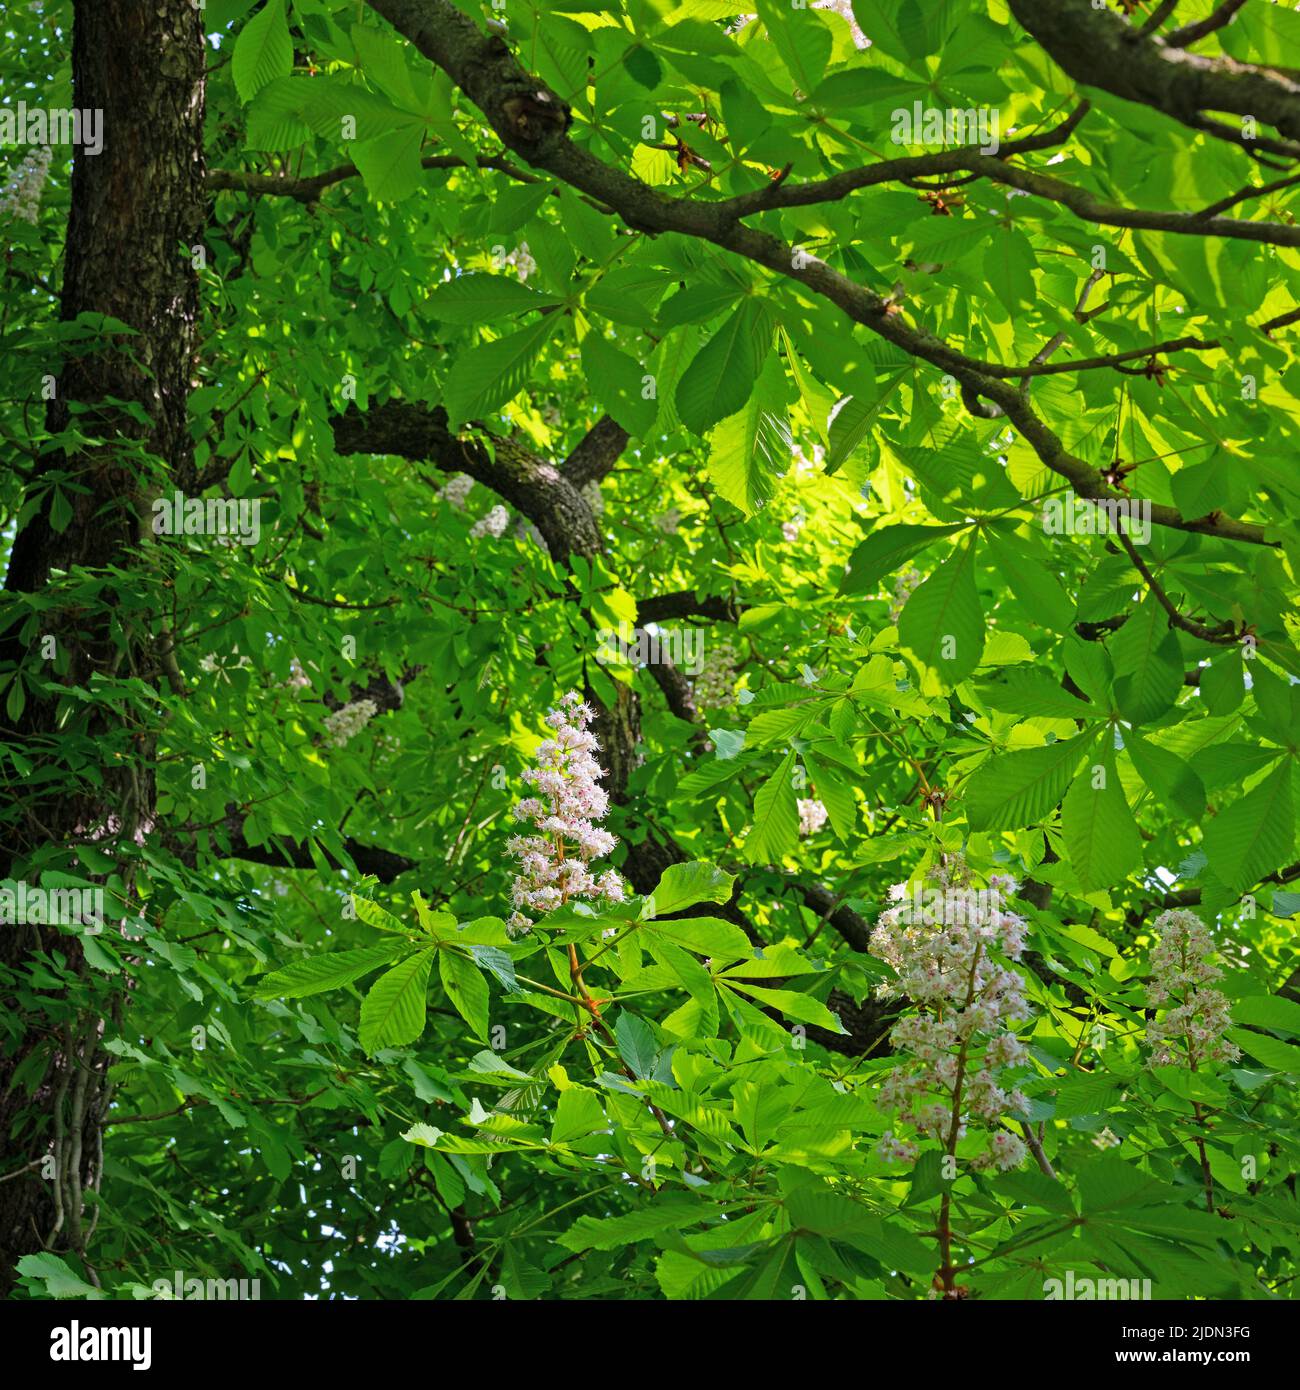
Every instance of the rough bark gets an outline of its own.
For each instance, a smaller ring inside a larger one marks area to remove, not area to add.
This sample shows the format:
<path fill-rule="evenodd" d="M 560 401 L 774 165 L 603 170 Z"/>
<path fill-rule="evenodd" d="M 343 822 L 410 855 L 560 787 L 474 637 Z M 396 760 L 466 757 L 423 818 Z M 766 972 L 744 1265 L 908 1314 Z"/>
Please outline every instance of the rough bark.
<path fill-rule="evenodd" d="M 137 0 L 75 0 L 72 44 L 73 105 L 103 111 L 104 148 L 96 157 L 75 150 L 61 311 L 64 321 L 86 313 L 110 315 L 135 331 L 102 338 L 63 363 L 46 421 L 51 433 L 74 426 L 100 444 L 46 458 L 44 469 L 66 469 L 86 491 L 73 496 L 73 519 L 60 534 L 40 509 L 16 538 L 6 585 L 11 596 L 51 590 L 69 568 L 129 570 L 137 560 L 142 510 L 154 485 L 141 460 L 146 453 L 160 460 L 167 483 L 185 489 L 195 476 L 186 409 L 195 345 L 198 280 L 188 249 L 200 241 L 203 216 L 203 43 L 201 13 L 189 4 L 145 5 Z M 37 1168 L 0 1185 L 0 1292 L 19 1257 L 46 1247 L 84 1251 L 93 1227 L 83 1216 L 83 1195 L 98 1186 L 102 1171 L 100 1119 L 107 1102 L 102 1014 L 96 1008 L 63 1009 L 56 1027 L 48 1014 L 22 1027 L 23 1013 L 12 996 L 3 1003 L 19 1017 L 21 1042 L 0 1055 L 0 1169 L 6 1173 L 48 1155 L 56 1159 L 56 1177 L 48 1181 Z M 3 735 L 26 743 L 46 772 L 23 797 L 27 817 L 14 843 L 0 851 L 0 876 L 24 877 L 34 851 L 58 850 L 78 833 L 95 833 L 97 849 L 106 854 L 148 832 L 154 817 L 153 746 L 149 737 L 136 738 L 131 759 L 106 757 L 97 775 L 73 784 L 68 770 L 42 760 L 46 736 L 55 730 L 56 702 L 33 698 Z M 94 674 L 120 673 L 161 683 L 169 657 L 165 621 L 119 625 L 108 600 L 90 608 L 46 610 L 39 635 L 53 635 L 71 659 L 65 683 L 88 687 Z M 34 953 L 57 945 L 77 973 L 85 975 L 81 938 L 46 925 L 0 931 L 0 978 L 12 980 Z M 59 726 L 110 747 L 124 734 L 106 704 L 93 704 L 83 723 Z M 49 1047 L 44 1072 L 32 1096 L 8 1080 L 33 1047 Z M 0 666 L 31 661 L 31 633 L 14 625 L 0 647 Z M 97 998 L 111 1010 L 102 982 L 86 983 L 83 999 Z M 139 406 L 140 421 L 115 402 Z"/>

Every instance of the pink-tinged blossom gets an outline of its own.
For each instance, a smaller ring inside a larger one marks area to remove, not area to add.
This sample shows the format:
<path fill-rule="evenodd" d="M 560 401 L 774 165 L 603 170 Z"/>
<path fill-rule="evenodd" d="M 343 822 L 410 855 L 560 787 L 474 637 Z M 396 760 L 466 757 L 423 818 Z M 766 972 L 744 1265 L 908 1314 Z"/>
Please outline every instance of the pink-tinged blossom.
<path fill-rule="evenodd" d="M 1003 907 L 1003 896 L 1016 892 L 1014 879 L 992 875 L 989 892 L 970 892 L 964 863 L 957 859 L 927 876 L 944 891 L 937 900 L 960 910 L 938 914 L 914 912 L 917 896 L 900 884 L 890 890 L 891 905 L 882 912 L 871 935 L 870 952 L 894 968 L 897 978 L 877 988 L 880 997 L 904 997 L 916 1006 L 891 1029 L 891 1042 L 902 1060 L 884 1081 L 877 1099 L 881 1109 L 898 1111 L 900 1120 L 949 1151 L 974 1127 L 987 1131 L 987 1146 L 970 1160 L 975 1169 L 1013 1169 L 1026 1158 L 1025 1144 L 1002 1125 L 1004 1120 L 1025 1118 L 1030 1104 L 1023 1092 L 1009 1083 L 1008 1070 L 1028 1063 L 1027 1049 L 1008 1025 L 1030 1018 L 1022 976 L 1003 962 L 1018 960 L 1024 947 L 1025 920 Z M 916 1147 L 888 1133 L 876 1149 L 886 1161 L 898 1161 Z"/>
<path fill-rule="evenodd" d="M 826 823 L 828 816 L 827 808 L 817 799 L 797 799 L 797 806 L 799 821 L 799 832 L 801 836 L 810 836 L 819 831 Z"/>
<path fill-rule="evenodd" d="M 527 931 L 534 924 L 527 912 L 543 914 L 574 900 L 622 902 L 626 894 L 621 877 L 612 868 L 597 876 L 590 871 L 590 861 L 608 854 L 618 842 L 614 836 L 598 824 L 608 812 L 608 795 L 597 783 L 604 773 L 593 757 L 599 746 L 588 726 L 595 714 L 575 692 L 568 692 L 545 719 L 553 735 L 537 747 L 537 766 L 522 775 L 536 794 L 522 799 L 514 808 L 515 819 L 530 824 L 535 833 L 511 837 L 507 847 L 520 866 L 511 891 L 515 910 L 507 923 L 513 933 Z"/>
<path fill-rule="evenodd" d="M 1207 959 L 1217 949 L 1207 929 L 1194 912 L 1173 909 L 1158 916 L 1153 928 L 1161 937 L 1151 953 L 1152 978 L 1147 988 L 1148 1004 L 1165 1012 L 1147 1024 L 1146 1036 L 1153 1049 L 1150 1061 L 1151 1066 L 1171 1065 L 1196 1070 L 1202 1065 L 1214 1061 L 1237 1061 L 1241 1051 L 1223 1036 L 1231 1023 L 1229 999 L 1219 990 L 1205 987 L 1220 978 L 1223 973 Z"/>

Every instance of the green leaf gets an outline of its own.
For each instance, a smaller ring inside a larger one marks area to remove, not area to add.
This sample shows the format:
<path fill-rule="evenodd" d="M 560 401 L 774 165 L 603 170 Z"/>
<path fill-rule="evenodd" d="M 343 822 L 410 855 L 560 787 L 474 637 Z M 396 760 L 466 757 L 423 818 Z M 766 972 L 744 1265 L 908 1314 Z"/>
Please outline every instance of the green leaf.
<path fill-rule="evenodd" d="M 383 1048 L 403 1045 L 415 1041 L 424 1030 L 427 1001 L 427 987 L 434 951 L 431 947 L 413 955 L 380 977 L 371 988 L 363 1001 L 360 1016 L 359 1038 L 364 1051 L 371 1056 Z"/>
<path fill-rule="evenodd" d="M 291 73 L 293 65 L 293 48 L 288 27 L 284 0 L 268 0 L 263 8 L 248 20 L 235 43 L 231 63 L 232 76 L 240 101 L 247 104 L 267 83 Z"/>
<path fill-rule="evenodd" d="M 770 339 L 770 328 L 765 307 L 757 300 L 746 298 L 700 349 L 678 383 L 675 395 L 677 413 L 682 423 L 702 437 L 718 422 L 738 413 L 753 393 Z"/>
<path fill-rule="evenodd" d="M 43 1284 L 43 1297 L 55 1299 L 75 1298 L 85 1300 L 100 1300 L 106 1297 L 105 1293 L 83 1280 L 70 1268 L 65 1259 L 47 1252 L 22 1256 L 16 1263 L 16 1272 L 25 1278 Z"/>
<path fill-rule="evenodd" d="M 294 998 L 304 997 L 346 985 L 411 949 L 410 942 L 405 939 L 373 946 L 319 955 L 296 961 L 262 977 L 251 991 L 251 997 L 261 999 Z"/>
<path fill-rule="evenodd" d="M 1118 885 L 1142 860 L 1142 839 L 1120 785 L 1112 752 L 1107 748 L 1100 760 L 1086 766 L 1073 782 L 1062 803 L 1061 826 L 1071 865 L 1086 891 Z"/>
<path fill-rule="evenodd" d="M 420 159 L 424 131 L 417 125 L 405 129 L 389 132 L 369 140 L 352 142 L 350 152 L 370 196 L 377 202 L 397 202 L 413 197 L 425 181 Z"/>
<path fill-rule="evenodd" d="M 472 961 L 452 950 L 444 949 L 439 952 L 439 965 L 441 980 L 453 1005 L 469 1025 L 475 1038 L 486 1041 L 488 1032 L 488 1008 L 489 996 L 487 983 L 479 969 Z"/>
<path fill-rule="evenodd" d="M 465 274 L 438 285 L 427 298 L 426 309 L 432 317 L 446 323 L 472 325 L 490 322 L 557 303 L 557 298 L 532 290 L 511 275 Z"/>
<path fill-rule="evenodd" d="M 956 685 L 975 669 L 983 652 L 986 628 L 974 577 L 974 536 L 965 544 L 959 546 L 909 598 L 902 611 L 898 626 L 900 644 L 913 652 L 927 672 L 945 689 Z"/>
<path fill-rule="evenodd" d="M 1147 723 L 1157 718 L 1173 705 L 1183 687 L 1182 657 L 1176 634 L 1170 629 L 1167 616 L 1153 597 L 1149 596 L 1113 638 L 1110 647 L 1116 670 L 1115 692 L 1120 711 L 1126 719 L 1135 724 Z"/>
<path fill-rule="evenodd" d="M 1245 892 L 1290 858 L 1295 835 L 1292 790 L 1292 771 L 1290 759 L 1283 759 L 1271 774 L 1245 795 L 1220 811 L 1204 828 L 1203 847 L 1215 876 L 1237 892 Z"/>
<path fill-rule="evenodd" d="M 785 384 L 779 360 L 773 356 L 763 367 L 757 387 L 741 410 L 718 423 L 709 434 L 708 474 L 719 494 L 749 516 L 771 498 L 778 479 L 789 465 L 793 442 L 784 404 Z"/>
<path fill-rule="evenodd" d="M 737 989 L 776 1009 L 788 1017 L 824 1028 L 834 1033 L 843 1034 L 847 1032 L 837 1015 L 812 996 L 798 991 L 763 987 L 732 978 L 728 982 L 728 987 Z"/>
<path fill-rule="evenodd" d="M 1206 799 L 1201 779 L 1187 763 L 1161 746 L 1143 739 L 1131 729 L 1125 738 L 1125 749 L 1142 779 L 1172 812 L 1199 822 L 1204 814 Z"/>
<path fill-rule="evenodd" d="M 757 792 L 754 803 L 754 819 L 745 841 L 744 851 L 747 860 L 750 864 L 777 862 L 796 844 L 798 824 L 796 798 L 792 782 L 795 754 L 791 751 L 782 761 L 778 768 Z"/>
<path fill-rule="evenodd" d="M 559 1094 L 550 1139 L 552 1143 L 562 1143 L 609 1127 L 609 1122 L 597 1094 L 587 1087 L 570 1086 Z"/>
<path fill-rule="evenodd" d="M 1300 1046 L 1283 1042 L 1269 1035 L 1255 1032 L 1242 1028 L 1228 1029 L 1227 1036 L 1245 1052 L 1270 1069 L 1300 1075 Z"/>
<path fill-rule="evenodd" d="M 657 886 L 645 905 L 643 916 L 650 918 L 672 914 L 701 902 L 727 903 L 730 899 L 735 877 L 707 861 L 672 865 L 665 869 Z"/>
<path fill-rule="evenodd" d="M 888 376 L 869 393 L 861 396 L 851 396 L 838 403 L 829 419 L 828 436 L 827 473 L 833 475 L 851 457 L 867 435 L 880 410 L 911 369 L 905 369 Z"/>
<path fill-rule="evenodd" d="M 659 403 L 653 395 L 646 397 L 644 380 L 649 374 L 644 366 L 617 348 L 598 331 L 592 330 L 581 343 L 583 368 L 594 394 L 607 413 L 635 439 L 652 431 L 659 412 Z"/>
<path fill-rule="evenodd" d="M 619 1053 L 624 1062 L 638 1079 L 647 1080 L 653 1075 L 659 1047 L 653 1031 L 645 1021 L 625 1010 L 621 1010 L 614 1031 Z"/>
<path fill-rule="evenodd" d="M 744 932 L 734 924 L 713 917 L 685 917 L 674 919 L 659 919 L 645 924 L 642 930 L 699 954 L 717 959 L 747 959 L 753 953 L 750 943 Z"/>
<path fill-rule="evenodd" d="M 992 755 L 972 774 L 965 797 L 968 822 L 972 830 L 1020 829 L 1045 821 L 1065 793 L 1076 770 L 1095 740 L 1095 734 L 1085 733 L 1067 740 L 1059 740 L 1044 747 Z"/>
<path fill-rule="evenodd" d="M 860 542 L 851 555 L 839 592 L 843 595 L 874 593 L 885 575 L 893 573 L 931 544 L 962 529 L 958 525 L 932 526 L 897 524 L 878 528 Z"/>
<path fill-rule="evenodd" d="M 1274 995 L 1252 995 L 1235 1000 L 1232 1006 L 1232 1017 L 1237 1022 L 1300 1036 L 1300 1003 Z"/>
<path fill-rule="evenodd" d="M 523 388 L 531 369 L 556 327 L 557 315 L 547 315 L 538 322 L 507 336 L 467 351 L 456 360 L 449 375 L 443 395 L 452 428 L 458 428 L 467 421 L 483 418 L 507 403 Z"/>

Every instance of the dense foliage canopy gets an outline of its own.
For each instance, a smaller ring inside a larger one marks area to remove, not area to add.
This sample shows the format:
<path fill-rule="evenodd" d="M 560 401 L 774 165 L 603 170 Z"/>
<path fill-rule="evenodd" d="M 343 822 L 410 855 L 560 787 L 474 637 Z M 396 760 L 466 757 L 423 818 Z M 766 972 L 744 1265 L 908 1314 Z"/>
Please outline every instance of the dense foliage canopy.
<path fill-rule="evenodd" d="M 1299 1239 L 1300 958 L 1295 948 L 1300 430 L 1300 14 L 1267 0 L 1100 5 L 1089 0 L 754 0 L 460 0 L 53 0 L 9 6 L 0 27 L 5 109 L 103 111 L 102 150 L 14 127 L 0 209 L 0 496 L 7 575 L 0 636 L 0 1285 L 28 1297 L 177 1296 L 187 1281 L 257 1280 L 261 1297 L 847 1299 L 1292 1296 Z"/>

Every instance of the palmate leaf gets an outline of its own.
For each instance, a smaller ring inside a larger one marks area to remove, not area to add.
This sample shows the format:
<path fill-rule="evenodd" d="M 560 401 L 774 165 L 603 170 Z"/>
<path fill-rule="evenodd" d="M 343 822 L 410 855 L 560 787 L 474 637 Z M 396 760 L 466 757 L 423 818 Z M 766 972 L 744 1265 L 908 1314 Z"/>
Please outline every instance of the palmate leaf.
<path fill-rule="evenodd" d="M 475 1037 L 482 1041 L 487 1041 L 489 992 L 485 978 L 474 962 L 452 950 L 443 949 L 438 952 L 441 980 L 453 1005 L 469 1025 Z"/>
<path fill-rule="evenodd" d="M 420 126 L 409 126 L 368 140 L 352 142 L 350 152 L 369 194 L 377 202 L 397 202 L 414 196 L 421 186 L 424 177 L 420 155 L 424 133 Z"/>
<path fill-rule="evenodd" d="M 730 899 L 735 876 L 725 872 L 713 864 L 704 862 L 671 865 L 665 869 L 652 895 L 646 901 L 643 915 L 647 917 L 663 916 L 703 902 L 724 903 Z"/>
<path fill-rule="evenodd" d="M 1121 713 L 1134 724 L 1148 723 L 1162 714 L 1174 703 L 1183 687 L 1183 664 L 1177 636 L 1170 628 L 1167 615 L 1154 599 L 1150 595 L 1113 638 L 1112 649 L 1116 674 L 1115 691 Z"/>
<path fill-rule="evenodd" d="M 1203 845 L 1212 870 L 1226 885 L 1240 892 L 1249 889 L 1291 857 L 1295 836 L 1292 785 L 1292 763 L 1289 757 L 1283 759 L 1271 773 L 1248 793 L 1221 810 L 1205 827 Z"/>
<path fill-rule="evenodd" d="M 904 564 L 933 543 L 960 530 L 957 525 L 939 526 L 897 524 L 878 528 L 860 542 L 851 555 L 839 591 L 842 595 L 874 593 L 884 576 L 898 571 Z"/>
<path fill-rule="evenodd" d="M 370 1056 L 383 1048 L 403 1045 L 415 1041 L 423 1032 L 426 1016 L 428 981 L 435 949 L 430 948 L 418 952 L 388 971 L 375 982 L 363 1001 L 360 1013 L 359 1039 L 364 1050 Z"/>
<path fill-rule="evenodd" d="M 901 643 L 915 654 L 931 680 L 944 688 L 956 685 L 975 669 L 983 652 L 986 628 L 974 576 L 974 536 L 965 545 L 960 545 L 908 599 L 897 626 Z"/>
<path fill-rule="evenodd" d="M 293 66 L 293 47 L 288 28 L 284 0 L 268 0 L 267 4 L 247 21 L 235 42 L 231 64 L 232 78 L 241 101 L 247 103 L 265 86 L 275 79 L 289 75 Z"/>
<path fill-rule="evenodd" d="M 511 400 L 523 387 L 533 364 L 556 328 L 557 315 L 548 315 L 536 323 L 504 337 L 469 350 L 458 358 L 449 376 L 444 395 L 445 405 L 453 428 L 489 414 Z"/>
<path fill-rule="evenodd" d="M 972 775 L 965 796 L 967 819 L 972 830 L 1018 829 L 1039 823 L 1048 818 L 1066 791 L 1075 772 L 1095 741 L 1095 734 L 1084 733 L 1067 740 L 1059 740 L 1043 747 L 991 755 Z"/>
<path fill-rule="evenodd" d="M 753 393 L 770 340 L 771 328 L 765 304 L 747 297 L 702 346 L 678 382 L 675 397 L 677 414 L 684 425 L 699 435 L 705 435 L 714 425 L 741 410 Z"/>
<path fill-rule="evenodd" d="M 261 999 L 294 998 L 304 997 L 344 986 L 369 973 L 411 949 L 411 943 L 404 939 L 357 949 L 333 952 L 296 961 L 263 977 L 251 991 L 252 997 Z"/>
<path fill-rule="evenodd" d="M 877 415 L 907 374 L 907 370 L 901 370 L 888 375 L 869 392 L 860 396 L 851 396 L 840 402 L 829 417 L 828 437 L 827 474 L 834 474 L 852 455 L 867 436 Z"/>
<path fill-rule="evenodd" d="M 558 302 L 555 298 L 531 289 L 512 276 L 477 273 L 459 276 L 436 287 L 426 301 L 427 312 L 434 318 L 447 323 L 472 325 L 491 322 L 533 309 L 544 307 Z"/>
<path fill-rule="evenodd" d="M 792 782 L 795 754 L 791 751 L 782 761 L 778 768 L 757 792 L 754 803 L 754 820 L 745 842 L 745 855 L 750 863 L 778 862 L 795 843 L 798 824 L 796 798 Z"/>
<path fill-rule="evenodd" d="M 1090 890 L 1117 885 L 1142 859 L 1141 835 L 1126 800 L 1115 768 L 1113 753 L 1108 750 L 1100 760 L 1086 766 L 1073 782 L 1062 804 L 1061 825 L 1071 864 L 1085 889 Z"/>
<path fill-rule="evenodd" d="M 749 516 L 772 497 L 778 478 L 789 465 L 793 443 L 785 407 L 780 405 L 785 385 L 779 361 L 773 357 L 764 368 L 757 387 L 742 409 L 717 425 L 709 435 L 708 474 L 718 493 Z"/>

